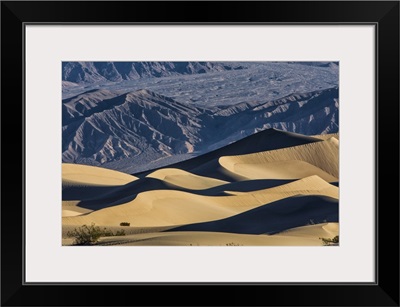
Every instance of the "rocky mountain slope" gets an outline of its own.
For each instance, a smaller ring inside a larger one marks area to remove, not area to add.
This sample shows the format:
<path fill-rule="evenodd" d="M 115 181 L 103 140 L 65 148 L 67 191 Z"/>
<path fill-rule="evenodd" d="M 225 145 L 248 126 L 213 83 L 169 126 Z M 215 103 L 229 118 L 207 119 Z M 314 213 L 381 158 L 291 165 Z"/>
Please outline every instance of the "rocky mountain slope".
<path fill-rule="evenodd" d="M 122 94 L 107 90 L 92 90 L 63 100 L 62 162 L 101 165 L 122 171 L 132 172 L 146 170 L 146 165 L 171 156 L 182 156 L 181 160 L 190 155 L 198 155 L 223 146 L 261 130 L 272 128 L 309 135 L 317 134 L 334 133 L 338 131 L 338 87 L 305 93 L 294 93 L 280 99 L 265 101 L 252 101 L 229 105 L 205 107 L 179 102 L 172 98 L 144 89 Z"/>

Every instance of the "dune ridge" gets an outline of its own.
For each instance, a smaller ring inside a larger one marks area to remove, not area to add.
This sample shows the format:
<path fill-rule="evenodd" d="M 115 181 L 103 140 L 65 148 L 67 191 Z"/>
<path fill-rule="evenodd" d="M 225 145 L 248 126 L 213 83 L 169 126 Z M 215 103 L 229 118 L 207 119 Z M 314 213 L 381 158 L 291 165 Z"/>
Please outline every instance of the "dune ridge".
<path fill-rule="evenodd" d="M 88 185 L 97 186 L 109 186 L 122 185 L 130 182 L 137 179 L 137 177 L 120 172 L 99 167 L 95 166 L 82 165 L 80 164 L 62 163 L 62 180 L 63 186 L 69 186 L 73 185 L 82 186 L 90 186 Z"/>
<path fill-rule="evenodd" d="M 332 138 L 332 137 L 337 139 L 338 141 L 339 139 L 339 133 L 330 133 L 330 134 L 314 135 L 312 137 L 323 140 L 326 140 Z"/>
<path fill-rule="evenodd" d="M 234 156 L 225 156 L 220 158 L 219 162 L 224 168 L 233 173 L 236 173 L 245 170 L 245 166 L 238 170 L 237 165 L 264 165 L 268 166 L 268 163 L 274 162 L 293 161 L 303 161 L 320 169 L 334 177 L 332 181 L 337 181 L 339 168 L 338 162 L 339 158 L 338 146 L 336 140 L 329 139 L 323 141 L 286 148 L 244 155 Z M 273 163 L 271 166 L 275 168 Z"/>
<path fill-rule="evenodd" d="M 228 181 L 221 180 L 203 176 L 196 175 L 186 171 L 175 168 L 167 168 L 155 171 L 146 176 L 146 177 L 159 179 L 163 181 L 174 185 L 180 187 L 187 189 L 197 190 L 206 189 L 229 183 Z"/>

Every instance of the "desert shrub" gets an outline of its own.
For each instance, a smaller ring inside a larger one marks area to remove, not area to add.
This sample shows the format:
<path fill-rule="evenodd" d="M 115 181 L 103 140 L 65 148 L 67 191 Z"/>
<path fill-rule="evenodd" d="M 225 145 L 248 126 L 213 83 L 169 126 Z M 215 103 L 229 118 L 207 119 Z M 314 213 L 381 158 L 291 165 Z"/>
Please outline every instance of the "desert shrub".
<path fill-rule="evenodd" d="M 124 230 L 118 230 L 115 234 L 115 236 L 125 236 L 126 234 Z"/>
<path fill-rule="evenodd" d="M 120 226 L 130 226 L 130 223 L 128 222 L 122 222 L 121 221 Z"/>
<path fill-rule="evenodd" d="M 90 226 L 84 225 L 78 228 L 75 228 L 73 232 L 68 231 L 66 236 L 75 238 L 74 245 L 91 245 L 97 243 L 100 237 L 119 236 L 124 236 L 126 235 L 124 230 L 118 230 L 115 234 L 110 230 L 106 228 L 101 229 L 101 228 L 92 223 Z"/>
<path fill-rule="evenodd" d="M 108 228 L 103 228 L 103 232 L 102 236 L 106 237 L 113 236 L 114 236 L 114 233 L 110 230 L 106 229 Z"/>
<path fill-rule="evenodd" d="M 336 236 L 332 238 L 318 238 L 322 240 L 323 244 L 323 245 L 328 246 L 334 244 L 338 244 L 339 242 L 339 236 Z"/>
<path fill-rule="evenodd" d="M 226 243 L 226 246 L 241 246 L 241 244 L 232 242 L 228 243 Z"/>
<path fill-rule="evenodd" d="M 97 226 L 93 223 L 90 226 L 84 225 L 78 228 L 76 228 L 72 231 L 67 231 L 67 236 L 75 238 L 74 244 L 79 245 L 88 245 L 95 244 L 103 234 L 103 231 Z"/>
<path fill-rule="evenodd" d="M 103 234 L 102 236 L 106 237 L 115 236 L 124 236 L 126 235 L 124 230 L 117 230 L 116 233 L 113 233 L 110 229 L 109 231 L 106 227 L 105 229 L 104 227 Z"/>

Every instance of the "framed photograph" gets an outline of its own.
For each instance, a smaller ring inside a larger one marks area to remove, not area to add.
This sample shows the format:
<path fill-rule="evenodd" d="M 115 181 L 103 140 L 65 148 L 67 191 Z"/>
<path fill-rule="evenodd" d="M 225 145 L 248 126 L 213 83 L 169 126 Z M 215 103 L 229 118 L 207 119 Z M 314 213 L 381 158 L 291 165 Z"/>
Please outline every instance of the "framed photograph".
<path fill-rule="evenodd" d="M 5 306 L 121 306 L 125 305 L 332 306 L 399 306 L 399 1 L 168 2 L 101 1 L 79 2 L 1 2 L 1 78 L 2 147 L 1 246 L 1 304 Z M 167 295 L 148 295 L 148 291 L 168 290 Z"/>

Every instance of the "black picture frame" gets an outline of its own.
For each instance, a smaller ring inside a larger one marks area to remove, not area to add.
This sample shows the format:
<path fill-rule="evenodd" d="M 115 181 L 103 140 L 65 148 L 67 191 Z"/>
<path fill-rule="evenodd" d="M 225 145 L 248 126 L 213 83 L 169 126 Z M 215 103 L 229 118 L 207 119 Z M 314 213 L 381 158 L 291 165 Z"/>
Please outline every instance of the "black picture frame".
<path fill-rule="evenodd" d="M 1 6 L 1 194 L 1 306 L 171 306 L 343 306 L 399 306 L 399 94 L 399 1 L 301 1 L 213 2 L 97 1 L 2 1 Z M 25 284 L 23 273 L 24 262 L 23 215 L 25 181 L 24 174 L 24 144 L 25 140 L 24 123 L 24 24 L 29 23 L 59 23 L 149 23 L 200 24 L 207 23 L 232 25 L 237 24 L 371 24 L 376 26 L 376 145 L 376 282 L 371 284 L 333 283 L 310 284 L 262 283 L 204 283 L 92 284 Z M 180 14 L 184 10 L 191 14 Z"/>

